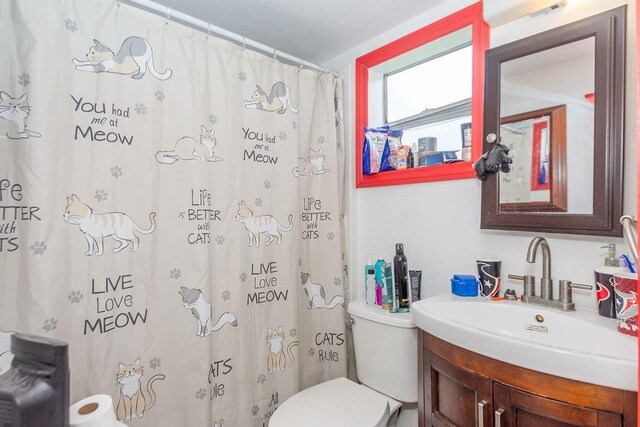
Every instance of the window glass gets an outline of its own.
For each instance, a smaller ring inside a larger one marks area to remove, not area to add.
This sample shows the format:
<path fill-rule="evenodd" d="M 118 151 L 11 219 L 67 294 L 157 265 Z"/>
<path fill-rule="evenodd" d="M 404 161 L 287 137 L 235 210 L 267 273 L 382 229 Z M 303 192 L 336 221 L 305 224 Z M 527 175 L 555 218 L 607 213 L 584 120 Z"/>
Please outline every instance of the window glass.
<path fill-rule="evenodd" d="M 434 58 L 392 74 L 386 75 L 387 121 L 390 123 L 432 110 L 437 109 L 462 101 L 470 99 L 472 94 L 472 47 L 471 45 L 438 55 Z"/>

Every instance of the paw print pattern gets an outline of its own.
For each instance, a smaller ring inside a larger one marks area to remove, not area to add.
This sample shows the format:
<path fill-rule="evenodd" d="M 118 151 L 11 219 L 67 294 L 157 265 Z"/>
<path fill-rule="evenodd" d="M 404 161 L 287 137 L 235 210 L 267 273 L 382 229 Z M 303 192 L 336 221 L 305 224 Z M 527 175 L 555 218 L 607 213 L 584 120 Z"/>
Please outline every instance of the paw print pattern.
<path fill-rule="evenodd" d="M 206 390 L 203 388 L 199 388 L 197 391 L 196 389 L 195 398 L 199 400 L 203 400 L 206 396 Z"/>
<path fill-rule="evenodd" d="M 266 378 L 264 374 L 262 374 L 258 376 L 257 383 L 259 384 L 263 384 L 266 380 Z"/>
<path fill-rule="evenodd" d="M 342 150 L 342 143 L 339 141 L 337 141 L 336 146 L 338 150 Z"/>
<path fill-rule="evenodd" d="M 310 348 L 308 353 L 310 357 L 311 356 L 314 356 L 315 354 L 315 350 L 314 348 Z"/>
<path fill-rule="evenodd" d="M 225 237 L 222 235 L 217 235 L 215 239 L 217 244 L 220 245 L 222 245 L 225 241 Z"/>
<path fill-rule="evenodd" d="M 292 127 L 293 129 L 297 129 L 298 125 L 296 121 L 293 121 L 292 123 Z"/>
<path fill-rule="evenodd" d="M 29 85 L 30 83 L 30 75 L 27 73 L 22 73 L 18 78 L 18 83 L 23 86 L 25 87 Z"/>
<path fill-rule="evenodd" d="M 256 405 L 254 405 L 251 410 L 251 414 L 254 416 L 256 416 L 259 412 L 259 407 Z"/>
<path fill-rule="evenodd" d="M 169 277 L 173 279 L 178 280 L 181 276 L 181 270 L 176 268 L 173 268 L 169 273 Z"/>
<path fill-rule="evenodd" d="M 263 204 L 263 200 L 260 198 L 256 198 L 255 200 L 255 204 L 257 207 L 261 207 Z"/>
<path fill-rule="evenodd" d="M 225 301 L 230 299 L 231 295 L 230 291 L 226 290 L 222 293 L 222 297 Z"/>
<path fill-rule="evenodd" d="M 340 278 L 336 277 L 335 279 L 334 277 L 334 282 L 333 282 L 335 286 L 340 286 L 342 284 L 342 280 Z"/>
<path fill-rule="evenodd" d="M 247 78 L 246 73 L 242 72 L 238 72 L 240 73 L 238 75 L 240 80 L 244 82 Z"/>
<path fill-rule="evenodd" d="M 299 257 L 297 262 L 298 266 L 302 266 L 302 259 L 300 258 Z"/>
<path fill-rule="evenodd" d="M 286 132 L 279 132 L 278 138 L 281 140 L 285 140 L 287 139 L 287 135 Z"/>
<path fill-rule="evenodd" d="M 156 369 L 161 366 L 161 361 L 159 358 L 155 357 L 154 357 L 150 360 L 149 364 L 151 368 L 155 370 Z"/>
<path fill-rule="evenodd" d="M 83 293 L 82 295 L 81 291 L 77 290 L 78 291 L 71 291 L 71 292 L 68 296 L 68 298 L 71 304 L 77 303 L 81 303 L 80 302 L 83 297 Z"/>
<path fill-rule="evenodd" d="M 66 29 L 67 29 L 73 33 L 78 30 L 76 21 L 69 18 L 68 18 L 64 20 L 65 24 Z"/>
<path fill-rule="evenodd" d="M 210 114 L 208 118 L 209 122 L 213 125 L 215 125 L 217 122 L 217 116 L 215 116 L 212 114 Z"/>
<path fill-rule="evenodd" d="M 111 167 L 111 175 L 116 178 L 117 178 L 123 175 L 123 171 L 122 170 L 118 165 Z"/>
<path fill-rule="evenodd" d="M 162 102 L 164 100 L 165 96 L 163 92 L 164 91 L 158 90 L 155 92 L 155 96 L 158 101 Z"/>
<path fill-rule="evenodd" d="M 240 274 L 239 278 L 241 282 L 245 282 L 247 278 L 247 273 L 244 272 Z"/>
<path fill-rule="evenodd" d="M 327 239 L 332 240 L 334 240 L 335 236 L 336 235 L 332 232 L 328 232 L 327 235 Z"/>
<path fill-rule="evenodd" d="M 95 190 L 95 194 L 94 196 L 97 201 L 106 201 L 108 196 L 108 193 L 103 189 L 98 189 L 100 190 Z"/>
<path fill-rule="evenodd" d="M 52 317 L 52 318 L 45 319 L 42 329 L 43 329 L 48 333 L 57 328 L 57 321 L 56 319 Z"/>
<path fill-rule="evenodd" d="M 265 189 L 269 189 L 271 186 L 271 182 L 268 180 L 264 182 L 264 185 Z"/>
<path fill-rule="evenodd" d="M 325 140 L 326 139 L 322 136 L 319 136 L 317 140 L 318 144 L 324 144 Z"/>
<path fill-rule="evenodd" d="M 35 241 L 31 246 L 31 250 L 33 251 L 34 255 L 43 255 L 47 248 L 46 242 L 42 241 Z"/>
<path fill-rule="evenodd" d="M 289 334 L 291 337 L 295 337 L 297 334 L 297 330 L 296 328 L 292 328 L 291 330 L 290 328 Z"/>
<path fill-rule="evenodd" d="M 146 112 L 146 106 L 142 103 L 136 103 L 134 109 L 137 114 L 145 114 Z"/>

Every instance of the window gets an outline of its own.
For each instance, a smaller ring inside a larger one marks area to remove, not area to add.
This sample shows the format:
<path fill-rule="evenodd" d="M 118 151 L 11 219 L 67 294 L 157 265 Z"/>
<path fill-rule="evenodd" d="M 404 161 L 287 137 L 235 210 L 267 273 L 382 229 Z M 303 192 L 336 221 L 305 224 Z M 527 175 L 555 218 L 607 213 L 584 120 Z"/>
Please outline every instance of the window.
<path fill-rule="evenodd" d="M 356 137 L 357 145 L 356 186 L 361 187 L 466 178 L 474 177 L 469 161 L 481 154 L 482 117 L 484 74 L 484 52 L 488 46 L 488 26 L 482 21 L 482 3 L 478 3 L 356 59 Z M 367 175 L 362 175 L 362 129 L 366 126 L 377 126 L 387 124 L 393 129 L 403 129 L 403 145 L 413 146 L 421 152 L 420 165 L 426 165 L 426 153 L 434 151 L 447 152 L 443 157 L 449 160 L 458 158 L 464 162 L 422 167 Z"/>

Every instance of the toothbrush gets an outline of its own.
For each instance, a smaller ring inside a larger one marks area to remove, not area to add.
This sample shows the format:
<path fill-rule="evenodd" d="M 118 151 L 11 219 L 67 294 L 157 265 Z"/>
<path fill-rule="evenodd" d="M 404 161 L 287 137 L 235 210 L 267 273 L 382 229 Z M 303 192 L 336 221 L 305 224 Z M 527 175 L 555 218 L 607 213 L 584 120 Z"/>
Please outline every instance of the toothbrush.
<path fill-rule="evenodd" d="M 635 269 L 634 269 L 633 265 L 628 256 L 623 254 L 619 257 L 622 265 L 623 267 L 627 267 L 631 273 L 636 273 Z"/>

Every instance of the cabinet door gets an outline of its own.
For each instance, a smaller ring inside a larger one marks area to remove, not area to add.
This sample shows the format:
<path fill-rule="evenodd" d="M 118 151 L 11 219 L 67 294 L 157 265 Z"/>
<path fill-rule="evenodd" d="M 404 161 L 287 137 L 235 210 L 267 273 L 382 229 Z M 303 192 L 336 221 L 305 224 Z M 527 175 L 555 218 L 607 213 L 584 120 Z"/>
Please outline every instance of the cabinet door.
<path fill-rule="evenodd" d="M 424 349 L 423 358 L 425 425 L 430 426 L 490 427 L 492 410 L 492 381 L 487 378 L 474 374 L 455 366 Z"/>
<path fill-rule="evenodd" d="M 493 387 L 495 427 L 567 427 L 571 426 L 592 427 L 622 427 L 622 415 L 573 405 L 531 394 L 495 382 Z"/>

